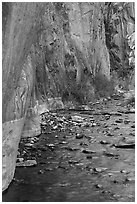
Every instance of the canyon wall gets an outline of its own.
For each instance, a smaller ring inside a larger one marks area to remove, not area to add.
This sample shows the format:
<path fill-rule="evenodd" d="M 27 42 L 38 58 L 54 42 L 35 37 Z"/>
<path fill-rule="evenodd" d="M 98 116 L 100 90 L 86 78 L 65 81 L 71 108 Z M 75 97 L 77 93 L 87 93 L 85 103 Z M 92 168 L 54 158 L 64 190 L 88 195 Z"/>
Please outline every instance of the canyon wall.
<path fill-rule="evenodd" d="M 95 93 L 94 83 L 97 76 L 103 76 L 105 80 L 110 80 L 110 55 L 106 43 L 106 37 L 104 21 L 105 11 L 106 7 L 105 3 L 68 2 L 68 3 L 55 2 L 37 3 L 33 2 L 29 3 L 22 2 L 14 3 L 5 3 L 2 4 L 2 110 L 3 132 L 3 191 L 7 188 L 13 177 L 16 163 L 17 150 L 21 135 L 24 135 L 24 131 L 29 131 L 29 124 L 36 128 L 32 135 L 36 134 L 40 134 L 40 121 L 39 114 L 51 108 L 50 105 L 56 99 L 61 99 L 64 103 L 69 100 L 81 103 L 92 100 Z M 38 108 L 43 106 L 43 111 Z"/>

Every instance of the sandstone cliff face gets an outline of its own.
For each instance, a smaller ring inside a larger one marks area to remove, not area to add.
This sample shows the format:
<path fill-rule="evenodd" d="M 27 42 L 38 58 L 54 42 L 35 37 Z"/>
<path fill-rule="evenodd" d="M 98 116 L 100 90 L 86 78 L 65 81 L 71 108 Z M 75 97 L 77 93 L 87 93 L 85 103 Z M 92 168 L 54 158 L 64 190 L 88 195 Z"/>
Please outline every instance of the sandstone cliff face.
<path fill-rule="evenodd" d="M 104 3 L 9 3 L 3 3 L 3 13 L 5 10 L 5 15 L 3 15 L 3 122 L 17 119 L 24 116 L 28 106 L 31 92 L 33 86 L 34 98 L 62 96 L 64 90 L 71 92 L 70 82 L 67 81 L 72 78 L 72 81 L 77 84 L 81 83 L 83 77 L 83 73 L 88 72 L 90 81 L 98 71 L 106 75 L 109 80 L 110 74 L 110 67 L 108 50 L 107 50 L 105 42 L 105 34 L 103 18 L 103 13 Z"/>

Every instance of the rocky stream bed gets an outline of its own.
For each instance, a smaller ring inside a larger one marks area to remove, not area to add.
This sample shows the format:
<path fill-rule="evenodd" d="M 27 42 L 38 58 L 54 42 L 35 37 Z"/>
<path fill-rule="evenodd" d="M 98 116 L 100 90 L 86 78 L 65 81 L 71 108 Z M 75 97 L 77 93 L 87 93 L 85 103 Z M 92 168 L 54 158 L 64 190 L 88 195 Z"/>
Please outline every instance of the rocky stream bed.
<path fill-rule="evenodd" d="M 11 183 L 9 188 L 3 194 L 3 201 L 18 202 L 102 202 L 135 202 L 135 109 L 131 106 L 123 106 L 121 102 L 121 98 L 113 98 L 92 103 L 88 106 L 82 106 L 74 109 L 66 110 L 61 110 L 54 112 L 49 112 L 42 115 L 42 134 L 32 138 L 22 138 L 20 144 L 16 170 L 13 182 Z"/>

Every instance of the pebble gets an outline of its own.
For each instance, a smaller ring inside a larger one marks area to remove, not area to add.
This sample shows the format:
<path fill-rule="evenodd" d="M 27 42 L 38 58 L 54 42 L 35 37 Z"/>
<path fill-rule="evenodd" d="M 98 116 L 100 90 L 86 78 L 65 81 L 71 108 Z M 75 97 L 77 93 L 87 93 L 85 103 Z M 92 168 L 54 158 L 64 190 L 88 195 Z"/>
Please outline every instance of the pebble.
<path fill-rule="evenodd" d="M 115 127 L 114 130 L 116 130 L 121 129 L 119 127 Z"/>
<path fill-rule="evenodd" d="M 129 124 L 130 122 L 130 120 L 126 120 L 125 119 L 124 124 Z"/>
<path fill-rule="evenodd" d="M 109 178 L 110 177 L 114 176 L 114 174 L 110 173 L 108 173 Z"/>
<path fill-rule="evenodd" d="M 77 134 L 76 137 L 76 139 L 81 139 L 85 136 L 82 134 Z"/>
<path fill-rule="evenodd" d="M 108 120 L 110 119 L 110 115 L 105 115 L 105 119 Z"/>
<path fill-rule="evenodd" d="M 80 161 L 73 160 L 69 160 L 68 163 L 71 164 L 78 164 L 79 162 Z"/>
<path fill-rule="evenodd" d="M 102 141 L 101 139 L 100 144 L 110 144 L 110 142 L 106 141 Z"/>
<path fill-rule="evenodd" d="M 96 152 L 88 149 L 85 149 L 81 151 L 84 153 L 87 154 L 97 153 Z"/>
<path fill-rule="evenodd" d="M 71 151 L 78 151 L 80 149 L 71 147 L 68 146 L 66 146 L 62 148 L 66 148 L 64 149 Z"/>
<path fill-rule="evenodd" d="M 26 143 L 25 146 L 28 147 L 32 147 L 34 145 L 31 143 Z"/>
<path fill-rule="evenodd" d="M 128 135 L 135 136 L 135 133 L 131 133 L 133 132 L 129 133 L 130 134 Z"/>
<path fill-rule="evenodd" d="M 44 174 L 44 170 L 40 170 L 39 169 L 38 174 Z"/>
<path fill-rule="evenodd" d="M 84 142 L 82 142 L 78 145 L 83 146 L 88 146 L 88 144 Z"/>
<path fill-rule="evenodd" d="M 107 136 L 115 136 L 111 133 L 107 133 Z"/>
<path fill-rule="evenodd" d="M 61 184 L 57 184 L 62 187 L 66 187 L 72 185 L 69 183 L 59 183 Z"/>
<path fill-rule="evenodd" d="M 93 168 L 93 171 L 99 173 L 103 172 L 104 171 L 108 169 L 106 168 L 102 168 L 104 167 L 100 168 Z"/>
<path fill-rule="evenodd" d="M 110 157 L 118 157 L 119 155 L 112 153 L 108 152 L 104 152 L 104 155 Z"/>
<path fill-rule="evenodd" d="M 17 162 L 21 162 L 24 161 L 24 158 L 17 158 Z"/>
<path fill-rule="evenodd" d="M 117 184 L 119 182 L 117 180 L 113 180 L 113 183 Z"/>
<path fill-rule="evenodd" d="M 52 168 L 48 167 L 43 169 L 46 171 L 52 171 L 54 169 Z"/>
<path fill-rule="evenodd" d="M 63 141 L 62 141 L 57 144 L 67 144 L 69 142 Z"/>
<path fill-rule="evenodd" d="M 118 123 L 122 123 L 123 121 L 123 119 L 119 119 L 114 122 Z"/>
<path fill-rule="evenodd" d="M 92 159 L 92 157 L 93 156 L 89 155 L 85 158 L 90 159 Z"/>
<path fill-rule="evenodd" d="M 95 184 L 95 187 L 99 189 L 103 187 L 103 186 L 99 184 Z"/>
<path fill-rule="evenodd" d="M 90 124 L 89 123 L 85 123 L 81 126 L 84 127 L 90 127 Z"/>
<path fill-rule="evenodd" d="M 135 181 L 135 178 L 133 177 L 129 177 L 125 179 L 126 182 L 130 182 Z"/>
<path fill-rule="evenodd" d="M 31 139 L 30 144 L 34 144 L 35 142 L 36 141 L 32 140 Z"/>
<path fill-rule="evenodd" d="M 115 145 L 117 144 L 113 145 L 117 148 L 129 148 L 134 149 L 135 147 L 135 143 L 133 144 L 121 144 Z"/>
<path fill-rule="evenodd" d="M 79 116 L 78 116 L 74 115 L 76 116 L 71 116 L 72 121 L 79 122 L 83 122 L 83 118 Z"/>
<path fill-rule="evenodd" d="M 121 171 L 120 169 L 120 173 L 122 173 L 129 174 L 130 172 L 126 170 L 122 169 Z"/>
<path fill-rule="evenodd" d="M 46 146 L 51 147 L 55 147 L 55 145 L 53 144 L 46 144 Z"/>
<path fill-rule="evenodd" d="M 97 124 L 96 123 L 92 123 L 92 127 L 95 127 Z"/>

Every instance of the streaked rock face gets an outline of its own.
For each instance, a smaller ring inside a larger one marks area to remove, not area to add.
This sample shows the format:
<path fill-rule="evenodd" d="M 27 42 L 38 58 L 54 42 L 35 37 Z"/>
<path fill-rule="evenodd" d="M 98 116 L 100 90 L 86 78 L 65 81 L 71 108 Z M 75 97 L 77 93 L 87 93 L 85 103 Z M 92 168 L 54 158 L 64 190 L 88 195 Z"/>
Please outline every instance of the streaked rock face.
<path fill-rule="evenodd" d="M 110 74 L 110 68 L 109 57 L 105 42 L 105 36 L 103 18 L 103 13 L 104 3 L 23 3 L 4 3 L 3 6 L 3 122 L 22 117 L 24 114 L 28 104 L 26 96 L 31 93 L 33 86 L 36 86 L 34 98 L 40 99 L 42 94 L 45 98 L 50 97 L 56 97 L 61 96 L 62 90 L 67 89 L 70 93 L 67 80 L 67 74 L 73 73 L 76 84 L 80 84 L 83 77 L 84 70 L 87 69 L 94 77 L 95 73 L 99 71 L 107 76 L 109 80 Z M 26 77 L 26 81 L 23 82 L 21 78 L 22 74 Z M 18 108 L 15 106 L 18 102 Z"/>
<path fill-rule="evenodd" d="M 3 3 L 3 19 L 2 41 L 3 45 L 2 78 L 2 90 L 3 128 L 7 122 L 16 121 L 22 119 L 24 124 L 26 116 L 28 121 L 30 110 L 36 107 L 36 101 L 39 102 L 42 111 L 47 110 L 48 104 L 51 98 L 63 97 L 65 101 L 70 97 L 80 101 L 94 97 L 93 81 L 96 75 L 99 74 L 105 75 L 106 79 L 110 80 L 110 63 L 109 54 L 106 45 L 104 19 L 104 14 L 105 4 L 103 3 L 72 2 L 64 3 L 59 2 L 51 3 L 37 3 L 33 2 L 29 3 L 20 2 L 16 3 Z M 3 133 L 4 144 L 7 144 L 7 137 L 11 142 L 11 147 L 8 149 L 3 146 L 4 165 L 6 165 L 4 176 L 4 190 L 13 178 L 16 160 L 16 153 L 23 126 L 22 124 L 16 132 L 14 140 L 16 145 L 12 142 L 13 138 L 13 135 L 5 134 L 5 129 Z M 15 153 L 13 157 L 11 168 L 7 169 L 7 165 L 10 160 L 8 154 L 4 151 L 9 151 L 13 148 Z M 59 104 L 62 108 L 63 105 L 60 101 L 55 107 Z M 83 95 L 83 99 L 80 99 L 81 92 Z M 29 131 L 29 127 L 25 124 L 25 126 Z M 30 130 L 32 130 L 31 124 L 30 126 Z"/>

